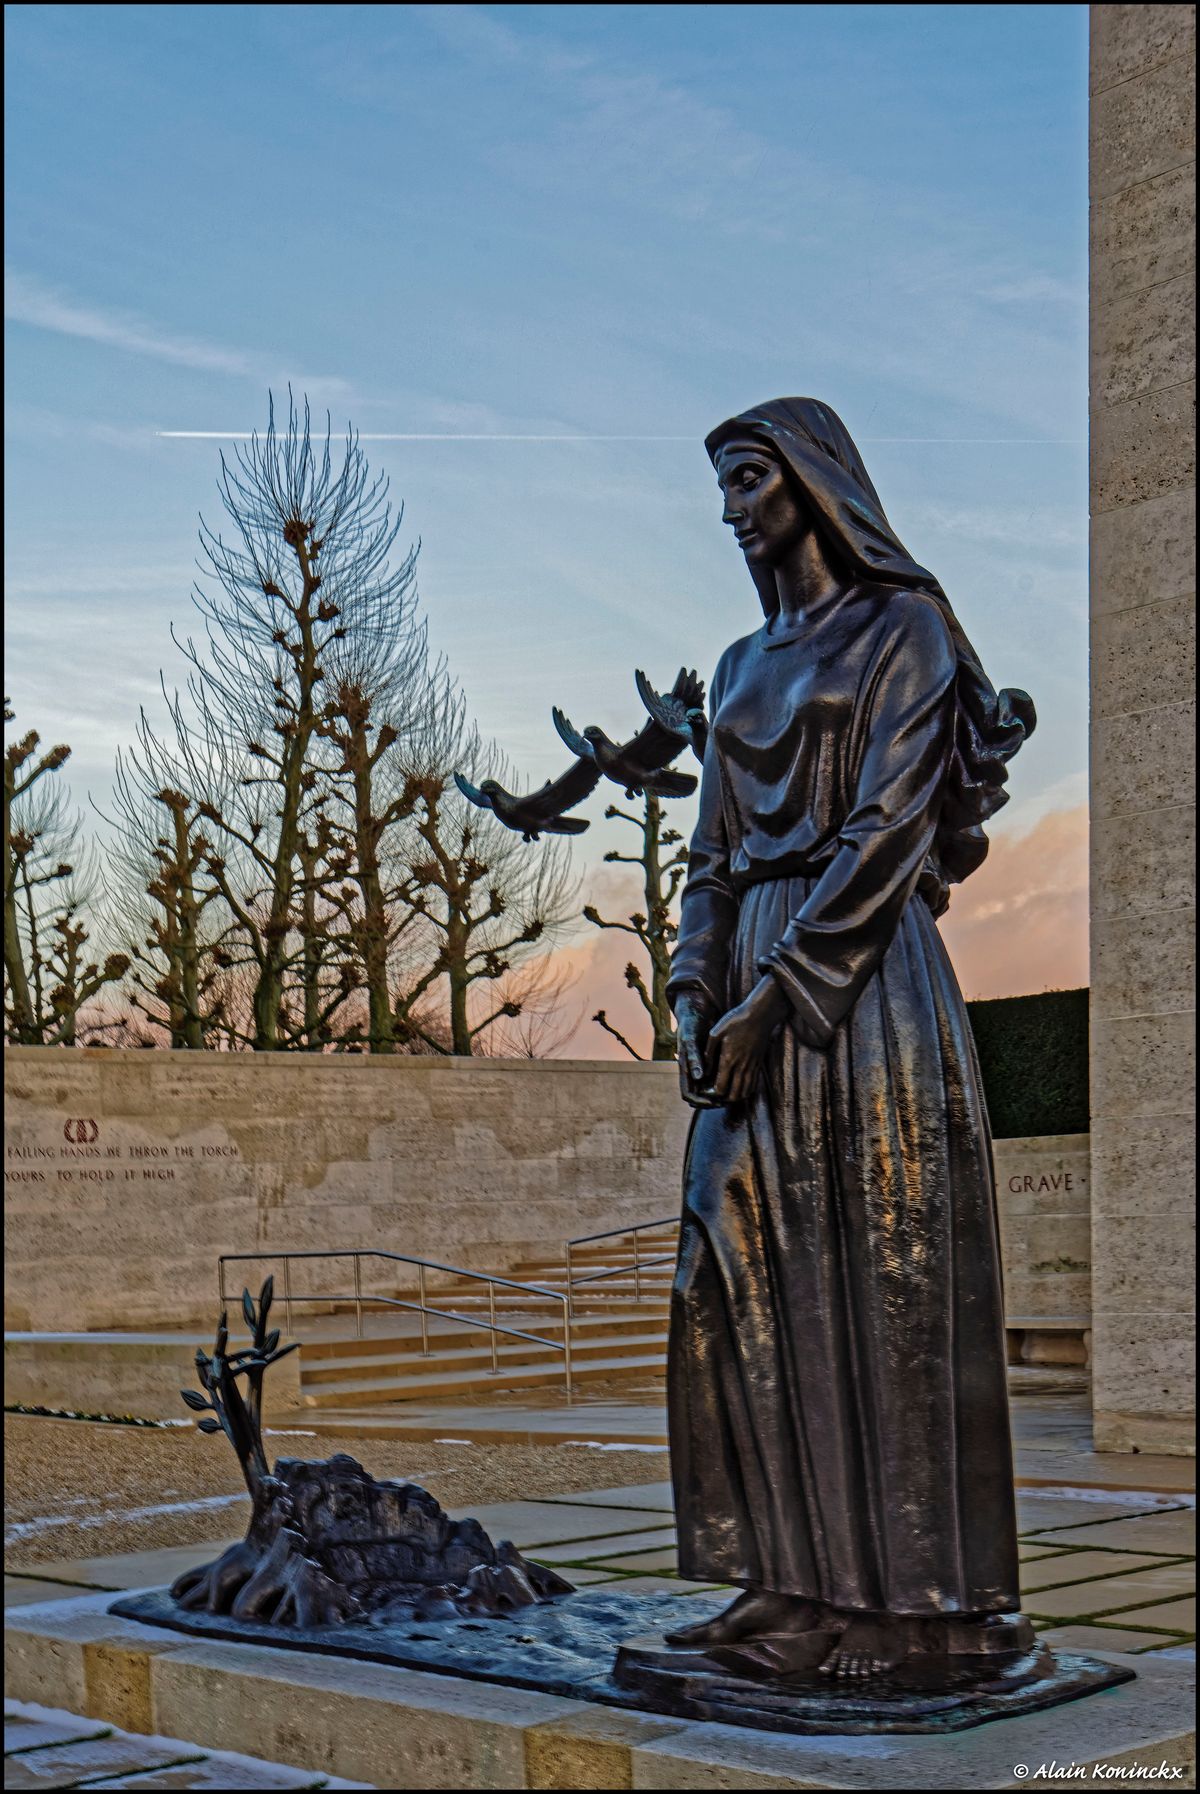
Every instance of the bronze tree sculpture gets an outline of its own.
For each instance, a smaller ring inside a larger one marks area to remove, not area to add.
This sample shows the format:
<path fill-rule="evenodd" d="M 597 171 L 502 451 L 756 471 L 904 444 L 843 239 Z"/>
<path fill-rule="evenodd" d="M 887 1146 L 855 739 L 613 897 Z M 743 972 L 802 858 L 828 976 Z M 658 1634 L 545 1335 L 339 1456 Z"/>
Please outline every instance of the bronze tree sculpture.
<path fill-rule="evenodd" d="M 242 1293 L 243 1314 L 253 1342 L 230 1354 L 227 1315 L 222 1312 L 211 1357 L 199 1350 L 195 1358 L 202 1391 L 182 1390 L 186 1405 L 205 1416 L 197 1424 L 205 1433 L 224 1431 L 238 1456 L 253 1504 L 247 1534 L 214 1562 L 178 1577 L 170 1592 L 181 1608 L 305 1630 L 368 1618 L 444 1618 L 456 1615 L 497 1616 L 570 1592 L 572 1585 L 544 1566 L 529 1563 L 507 1541 L 495 1546 L 476 1520 L 451 1521 L 432 1496 L 412 1482 L 376 1481 L 347 1453 L 317 1463 L 282 1458 L 270 1470 L 262 1440 L 262 1385 L 266 1370 L 295 1346 L 279 1346 L 279 1331 L 267 1329 L 274 1279 L 266 1278 L 257 1305 L 247 1290 Z"/>

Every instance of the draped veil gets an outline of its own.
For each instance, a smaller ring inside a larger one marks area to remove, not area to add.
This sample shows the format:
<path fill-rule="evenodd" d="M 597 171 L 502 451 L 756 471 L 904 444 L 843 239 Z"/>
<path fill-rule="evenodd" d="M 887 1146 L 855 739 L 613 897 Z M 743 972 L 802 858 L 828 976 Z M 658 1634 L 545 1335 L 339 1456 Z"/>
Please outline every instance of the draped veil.
<path fill-rule="evenodd" d="M 833 560 L 877 584 L 914 587 L 932 596 L 943 611 L 957 654 L 955 743 L 950 774 L 930 860 L 942 892 L 933 907 L 938 914 L 949 900 L 944 886 L 961 882 L 980 866 L 989 848 L 982 824 L 1008 800 L 1006 765 L 1036 725 L 1034 701 L 1021 689 L 994 689 L 935 575 L 913 560 L 891 526 L 858 449 L 839 417 L 828 406 L 807 397 L 776 399 L 754 407 L 720 425 L 708 435 L 704 444 L 713 462 L 724 441 L 750 437 L 766 444 L 801 488 Z M 773 570 L 751 570 L 765 615 L 773 615 L 778 603 Z"/>

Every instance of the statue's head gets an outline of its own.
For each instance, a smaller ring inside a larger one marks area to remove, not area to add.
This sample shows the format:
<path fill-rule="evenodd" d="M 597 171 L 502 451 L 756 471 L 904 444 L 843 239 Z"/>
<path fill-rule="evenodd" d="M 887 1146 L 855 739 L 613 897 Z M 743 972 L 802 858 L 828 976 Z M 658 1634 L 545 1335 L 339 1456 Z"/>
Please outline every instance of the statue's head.
<path fill-rule="evenodd" d="M 730 526 L 752 572 L 758 569 L 778 567 L 813 528 L 811 507 L 805 503 L 803 492 L 781 458 L 770 446 L 748 434 L 731 436 L 717 447 L 714 462 L 718 483 L 724 498 L 723 521 Z"/>

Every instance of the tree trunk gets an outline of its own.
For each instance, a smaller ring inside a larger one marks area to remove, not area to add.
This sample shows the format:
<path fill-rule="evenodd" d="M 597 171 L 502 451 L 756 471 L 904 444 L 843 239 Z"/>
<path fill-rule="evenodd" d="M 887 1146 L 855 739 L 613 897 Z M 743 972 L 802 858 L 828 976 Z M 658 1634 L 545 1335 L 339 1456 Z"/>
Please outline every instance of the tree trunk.
<path fill-rule="evenodd" d="M 395 1027 L 390 998 L 388 975 L 388 922 L 378 855 L 379 829 L 373 814 L 371 764 L 365 732 L 354 731 L 352 736 L 353 770 L 355 790 L 355 823 L 357 880 L 363 903 L 362 939 L 364 972 L 367 989 L 369 1017 L 369 1051 L 390 1054 L 395 1051 Z"/>
<path fill-rule="evenodd" d="M 454 1055 L 471 1056 L 473 1048 L 468 1016 L 467 1001 L 470 981 L 468 976 L 467 955 L 468 932 L 462 918 L 452 913 L 447 933 L 446 951 L 450 1001 L 451 1048 Z"/>
<path fill-rule="evenodd" d="M 652 1059 L 661 1062 L 676 1058 L 676 1037 L 673 1017 L 667 1000 L 666 989 L 670 968 L 670 950 L 666 935 L 667 909 L 663 894 L 660 849 L 662 810 L 659 798 L 648 793 L 645 800 L 644 851 L 647 943 L 651 964 L 649 1011 L 653 1029 Z"/>

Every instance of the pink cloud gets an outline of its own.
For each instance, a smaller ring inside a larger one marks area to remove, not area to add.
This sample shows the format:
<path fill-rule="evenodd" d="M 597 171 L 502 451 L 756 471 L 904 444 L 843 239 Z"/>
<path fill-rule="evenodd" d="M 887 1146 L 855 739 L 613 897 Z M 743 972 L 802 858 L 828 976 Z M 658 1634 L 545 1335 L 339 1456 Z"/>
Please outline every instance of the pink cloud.
<path fill-rule="evenodd" d="M 990 998 L 1085 986 L 1088 982 L 1088 816 L 1086 803 L 1069 809 L 1050 812 L 1026 832 L 995 832 L 985 864 L 963 886 L 955 888 L 941 930 L 966 998 Z"/>
<path fill-rule="evenodd" d="M 1086 805 L 1049 813 L 1025 832 L 997 831 L 983 867 L 955 890 L 940 928 L 967 999 L 1019 995 L 1049 989 L 1075 988 L 1088 984 L 1088 818 Z M 624 968 L 629 959 L 643 965 L 646 957 L 631 935 L 599 930 L 558 954 L 559 962 L 580 975 L 571 1000 L 582 1007 L 582 1018 L 574 1036 L 559 1049 L 560 1056 L 603 1059 L 627 1058 L 619 1044 L 590 1019 L 600 1007 L 643 1055 L 650 1051 L 650 1028 L 637 996 L 625 985 Z M 641 888 L 633 877 L 608 871 L 598 874 L 587 896 L 607 919 L 622 919 L 638 906 Z"/>

